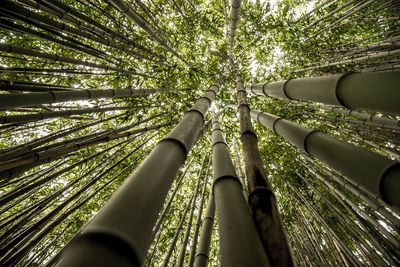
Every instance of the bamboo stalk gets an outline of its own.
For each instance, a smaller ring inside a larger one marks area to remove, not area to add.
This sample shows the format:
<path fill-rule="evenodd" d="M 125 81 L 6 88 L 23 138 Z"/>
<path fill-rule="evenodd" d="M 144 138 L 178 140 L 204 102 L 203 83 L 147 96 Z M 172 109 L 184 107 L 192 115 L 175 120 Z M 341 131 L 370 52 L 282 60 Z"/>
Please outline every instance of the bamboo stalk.
<path fill-rule="evenodd" d="M 159 142 L 143 163 L 126 179 L 124 183 L 97 215 L 84 229 L 75 243 L 70 245 L 65 251 L 61 265 L 62 267 L 73 266 L 85 266 L 90 265 L 103 266 L 111 259 L 114 265 L 125 264 L 142 265 L 149 245 L 151 241 L 153 227 L 157 220 L 157 216 L 162 208 L 167 193 L 179 169 L 183 164 L 188 153 L 194 144 L 202 126 L 205 114 L 219 91 L 220 83 L 216 83 L 206 93 L 203 97 L 199 99 L 190 111 L 186 114 L 182 120 L 166 138 Z M 106 240 L 119 243 L 124 250 L 124 255 L 118 255 L 113 252 L 114 247 Z M 133 212 L 140 216 L 131 216 Z M 96 236 L 95 241 L 90 237 Z M 167 152 L 169 156 L 165 158 Z"/>
<path fill-rule="evenodd" d="M 213 189 L 216 209 L 218 216 L 218 228 L 220 239 L 220 254 L 224 255 L 221 259 L 221 266 L 270 266 L 269 261 L 265 253 L 260 239 L 248 208 L 242 194 L 242 189 L 240 181 L 237 177 L 234 167 L 229 154 L 229 150 L 225 140 L 217 117 L 213 117 L 212 145 L 214 178 L 213 185 Z"/>
<path fill-rule="evenodd" d="M 116 98 L 121 98 L 137 96 L 143 96 L 158 93 L 164 93 L 173 92 L 173 90 L 168 88 L 163 88 L 159 89 L 112 89 L 94 90 L 88 89 L 76 91 L 61 91 L 39 92 L 25 94 L 21 93 L 9 94 L 0 94 L 0 109 L 7 109 L 19 107 L 31 106 L 41 104 L 46 104 L 59 103 L 71 101 L 82 100 L 107 99 Z"/>
<path fill-rule="evenodd" d="M 360 148 L 346 142 L 331 137 L 319 131 L 303 127 L 300 125 L 286 120 L 274 115 L 252 110 L 251 117 L 259 122 L 264 126 L 274 131 L 276 134 L 281 136 L 297 148 L 304 151 L 326 163 L 333 168 L 338 170 L 351 180 L 364 186 L 370 192 L 374 194 L 379 194 L 384 201 L 390 205 L 396 207 L 400 206 L 400 198 L 396 192 L 400 189 L 400 164 L 363 148 Z"/>
<path fill-rule="evenodd" d="M 306 100 L 344 107 L 350 110 L 366 109 L 396 115 L 400 114 L 400 109 L 396 100 L 400 98 L 400 90 L 397 89 L 400 82 L 400 72 L 376 72 L 374 73 L 349 73 L 307 78 L 292 79 L 284 81 L 272 83 L 257 84 L 247 87 L 247 91 L 253 92 L 255 94 L 260 95 L 271 96 L 282 99 L 297 100 Z M 376 90 L 376 88 L 382 88 L 382 90 Z"/>

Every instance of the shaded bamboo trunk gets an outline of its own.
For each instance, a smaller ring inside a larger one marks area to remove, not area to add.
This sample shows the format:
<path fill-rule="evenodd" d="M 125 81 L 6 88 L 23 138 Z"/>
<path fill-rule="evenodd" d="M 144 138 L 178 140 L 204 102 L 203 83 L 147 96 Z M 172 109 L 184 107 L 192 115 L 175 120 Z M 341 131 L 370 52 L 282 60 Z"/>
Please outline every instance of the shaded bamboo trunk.
<path fill-rule="evenodd" d="M 185 177 L 190 167 L 193 162 L 194 158 L 192 158 L 188 164 L 185 170 L 177 182 L 172 194 L 165 207 L 159 217 L 153 229 L 153 233 L 151 239 L 153 240 L 156 234 L 159 230 L 174 200 L 177 193 L 180 188 Z"/>
<path fill-rule="evenodd" d="M 61 204 L 34 223 L 26 228 L 9 242 L 5 244 L 1 244 L 0 254 L 3 255 L 7 253 L 2 259 L 2 262 L 6 262 L 9 261 L 9 258 L 13 258 L 14 250 L 18 249 L 23 246 L 34 237 L 35 234 L 41 229 L 64 208 L 71 203 L 87 190 L 92 187 L 102 178 L 124 161 L 130 156 L 142 147 L 145 144 L 143 143 L 130 152 L 106 169 L 100 173 L 96 174 L 96 176 L 88 182 L 83 185 L 80 189 L 70 196 Z M 126 168 L 123 170 L 126 171 Z"/>
<path fill-rule="evenodd" d="M 6 94 L 0 94 L 0 109 L 7 109 L 19 107 L 34 106 L 34 105 L 58 103 L 81 100 L 87 100 L 104 99 L 119 98 L 137 96 L 142 96 L 157 93 L 162 93 L 173 92 L 173 90 L 166 88 L 159 89 L 115 89 L 93 90 L 88 89 L 77 91 L 66 91 L 44 92 L 37 92 L 25 94 L 24 93 Z"/>
<path fill-rule="evenodd" d="M 122 41 L 127 41 L 125 36 L 116 32 L 106 27 L 100 23 L 93 19 L 80 12 L 69 5 L 67 5 L 57 0 L 50 0 L 52 1 L 43 0 L 39 1 L 46 6 L 56 11 L 60 12 L 60 17 L 67 17 L 71 21 L 71 17 L 77 20 L 85 22 L 85 27 L 91 27 L 91 30 L 94 31 L 100 35 L 102 35 L 112 39 L 116 39 Z M 40 8 L 40 5 L 37 6 Z"/>
<path fill-rule="evenodd" d="M 213 194 L 211 191 L 207 205 L 205 217 L 203 219 L 202 224 L 202 228 L 199 242 L 198 246 L 194 260 L 194 267 L 207 267 L 208 265 L 210 246 L 213 229 L 215 212 L 215 204 Z"/>
<path fill-rule="evenodd" d="M 43 33 L 17 24 L 6 20 L 0 19 L 0 27 L 4 29 L 9 31 L 13 31 L 17 33 L 25 34 L 33 36 L 43 40 L 49 41 L 74 50 L 80 52 L 82 52 L 88 55 L 93 56 L 101 60 L 105 58 L 106 54 L 100 51 L 93 49 L 88 49 L 87 47 L 79 45 L 69 41 L 63 41 L 53 37 L 54 36 L 48 35 Z"/>
<path fill-rule="evenodd" d="M 236 139 L 233 139 L 234 152 L 235 170 L 242 184 L 243 190 L 243 195 L 247 203 L 248 203 L 248 195 L 249 195 L 245 179 L 244 174 L 241 167 L 241 161 L 239 155 L 239 151 Z"/>
<path fill-rule="evenodd" d="M 40 175 L 38 180 L 34 180 L 18 186 L 4 194 L 0 198 L 0 206 L 7 204 L 7 202 L 11 201 L 16 198 L 23 195 L 40 186 L 47 183 L 52 180 L 57 178 L 63 174 L 81 165 L 86 163 L 91 160 L 103 154 L 108 151 L 125 143 L 126 144 L 129 140 L 129 139 L 118 143 L 92 155 L 81 160 L 54 173 L 47 176 L 43 174 Z M 124 147 L 124 146 L 120 148 L 122 149 Z"/>
<path fill-rule="evenodd" d="M 34 122 L 54 118 L 67 117 L 75 115 L 79 115 L 95 113 L 100 113 L 109 111 L 126 110 L 132 110 L 149 107 L 150 106 L 139 106 L 137 107 L 114 107 L 98 108 L 94 108 L 70 110 L 54 111 L 44 112 L 29 114 L 18 115 L 0 116 L 0 124 L 18 123 L 18 125 L 25 124 L 30 122 Z"/>
<path fill-rule="evenodd" d="M 391 265 L 395 266 L 396 264 L 391 258 L 391 257 L 378 241 L 376 241 L 376 238 L 369 235 L 367 230 L 361 227 L 355 228 L 350 224 L 349 224 L 348 220 L 338 208 L 329 200 L 327 198 L 324 194 L 308 183 L 308 184 L 319 197 L 336 213 L 338 217 L 342 218 L 342 220 L 346 225 L 348 230 L 352 232 L 355 237 L 361 236 L 360 240 L 365 246 L 370 247 L 369 251 L 381 260 L 379 255 L 377 255 L 375 250 L 378 249 L 383 256 Z M 365 243 L 365 237 L 373 246 Z M 356 218 L 358 217 L 356 213 L 350 212 L 356 216 Z M 383 266 L 380 263 L 379 266 Z"/>
<path fill-rule="evenodd" d="M 194 197 L 190 211 L 185 231 L 181 246 L 181 250 L 180 251 L 177 259 L 177 263 L 173 266 L 179 267 L 183 267 L 184 266 L 185 258 L 186 251 L 190 235 L 194 213 L 196 207 L 196 203 L 197 197 L 201 182 L 202 173 L 203 171 L 206 158 L 206 154 L 205 153 L 201 166 L 201 168 L 197 175 L 198 176 L 198 180 L 194 191 Z M 204 185 L 206 182 L 204 178 L 204 180 Z"/>
<path fill-rule="evenodd" d="M 135 24 L 139 26 L 141 28 L 154 40 L 162 46 L 168 51 L 187 65 L 190 66 L 190 64 L 172 48 L 170 47 L 164 39 L 159 37 L 148 24 L 145 20 L 141 18 L 139 14 L 138 14 L 126 3 L 122 0 L 110 0 L 111 3 L 120 11 L 126 16 L 133 20 Z"/>
<path fill-rule="evenodd" d="M 264 251 L 263 247 L 250 213 L 243 196 L 241 183 L 237 176 L 229 154 L 229 150 L 224 137 L 217 117 L 213 117 L 213 129 L 212 134 L 213 146 L 212 144 L 214 178 L 213 185 L 213 189 L 215 200 L 215 204 L 218 216 L 218 227 L 220 239 L 220 245 L 221 263 L 221 267 L 230 266 L 270 266 L 267 256 Z"/>
<path fill-rule="evenodd" d="M 352 213 L 355 211 L 360 215 L 361 215 L 363 219 L 367 221 L 377 229 L 396 249 L 400 251 L 400 242 L 388 231 L 386 227 L 382 226 L 375 218 L 373 218 L 352 201 L 342 192 L 336 189 L 333 184 L 327 181 L 325 177 L 316 172 L 311 168 L 309 168 L 310 173 L 311 173 L 327 186 L 331 192 L 334 192 L 333 196 L 340 202 L 343 202 L 350 206 L 354 210 Z"/>
<path fill-rule="evenodd" d="M 352 116 L 364 122 L 368 122 L 375 123 L 370 126 L 375 125 L 379 127 L 390 129 L 400 129 L 400 122 L 399 120 L 383 117 L 378 116 L 375 114 L 362 113 L 355 110 L 352 110 L 340 108 L 335 106 L 323 105 L 318 105 L 311 103 L 306 103 L 298 101 L 292 101 L 296 103 L 296 105 L 310 107 L 316 109 L 321 109 L 326 110 L 344 115 Z"/>
<path fill-rule="evenodd" d="M 73 69 L 69 68 L 59 69 L 39 68 L 23 67 L 0 67 L 0 73 L 23 73 L 28 74 L 49 75 L 53 75 L 61 73 L 64 74 L 72 74 L 93 75 L 115 75 L 115 73 L 111 72 L 99 72 L 87 71 L 83 71 L 79 69 Z M 119 74 L 124 75 L 124 72 Z"/>
<path fill-rule="evenodd" d="M 359 187 L 352 184 L 348 182 L 345 178 L 341 178 L 336 175 L 332 173 L 328 173 L 327 171 L 323 170 L 317 170 L 309 165 L 304 164 L 302 163 L 303 166 L 308 169 L 311 167 L 314 173 L 318 173 L 319 177 L 327 177 L 327 176 L 331 177 L 334 181 L 343 186 L 344 189 L 348 190 L 352 193 L 358 197 L 367 204 L 377 213 L 390 224 L 391 224 L 393 228 L 398 228 L 399 230 L 400 224 L 400 220 L 390 212 L 386 210 L 384 206 L 380 203 L 372 196 L 366 195 Z M 311 164 L 314 163 L 311 161 L 307 161 Z"/>
<path fill-rule="evenodd" d="M 307 205 L 308 210 L 324 227 L 333 237 L 340 247 L 342 251 L 345 255 L 346 260 L 350 266 L 356 266 L 361 267 L 361 265 L 355 260 L 353 255 L 336 234 L 331 228 L 325 220 L 316 210 L 313 204 L 309 201 L 302 195 L 301 194 L 297 188 L 292 185 L 292 184 L 288 183 L 289 186 L 292 190 L 299 197 L 297 198 L 301 200 L 301 202 Z"/>
<path fill-rule="evenodd" d="M 80 29 L 80 27 L 74 28 L 67 25 L 59 22 L 47 16 L 38 13 L 34 13 L 27 9 L 8 0 L 3 0 L 2 6 L 0 7 L 0 11 L 4 13 L 8 16 L 12 17 L 18 20 L 21 20 L 29 24 L 32 24 L 39 28 L 49 31 L 53 34 L 59 35 L 60 32 L 73 35 L 93 41 L 101 44 L 105 46 L 113 48 L 126 53 L 135 57 L 140 57 L 140 54 L 136 53 L 136 52 L 126 48 L 125 46 L 117 44 L 114 40 L 109 40 L 87 31 Z M 140 49 L 149 51 L 147 49 L 141 46 Z M 60 36 L 64 38 L 69 38 L 64 35 L 60 35 Z M 84 45 L 87 47 L 91 47 Z"/>
<path fill-rule="evenodd" d="M 97 189 L 82 200 L 67 210 L 53 221 L 45 228 L 37 233 L 31 241 L 20 248 L 9 258 L 4 260 L 4 265 L 14 264 L 22 258 L 38 243 L 52 230 L 74 212 L 80 208 L 94 197 L 98 193 L 110 184 L 115 180 L 123 173 L 129 169 L 133 165 L 129 165 Z"/>
<path fill-rule="evenodd" d="M 170 133 L 166 138 L 159 142 L 142 164 L 131 174 L 98 214 L 83 230 L 77 239 L 66 250 L 60 264 L 63 267 L 108 266 L 107 262 L 112 261 L 114 265 L 127 266 L 142 266 L 148 247 L 151 242 L 152 231 L 169 189 L 179 169 L 183 164 L 188 153 L 194 144 L 204 122 L 204 117 L 214 99 L 219 91 L 220 83 L 218 82 L 207 91 L 186 114 L 182 120 Z M 119 244 L 121 254 L 116 254 L 114 244 Z M 166 153 L 170 156 L 165 157 Z"/>
<path fill-rule="evenodd" d="M 230 34 L 230 46 L 231 52 L 233 52 L 235 43 L 235 36 L 237 28 L 237 25 L 240 18 L 241 10 L 241 0 L 231 0 L 231 15 Z"/>
<path fill-rule="evenodd" d="M 207 162 L 206 172 L 204 180 L 203 189 L 202 187 L 201 197 L 199 205 L 196 223 L 194 231 L 193 238 L 191 246 L 190 254 L 187 266 L 192 267 L 194 263 L 196 254 L 196 248 L 198 240 L 200 227 L 201 223 L 201 217 L 203 210 L 204 201 L 206 192 L 207 184 L 208 186 L 209 169 L 211 161 L 211 157 L 210 156 L 208 163 Z"/>
<path fill-rule="evenodd" d="M 248 202 L 251 209 L 254 221 L 261 239 L 266 254 L 272 266 L 295 266 L 290 249 L 277 206 L 276 199 L 272 191 L 272 188 L 268 181 L 268 175 L 263 166 L 258 147 L 258 142 L 256 134 L 253 129 L 250 116 L 250 108 L 247 102 L 247 95 L 244 87 L 242 77 L 235 65 L 237 81 L 237 90 L 238 108 L 240 124 L 240 131 L 244 157 L 249 194 L 248 198 Z"/>
<path fill-rule="evenodd" d="M 10 81 L 8 80 L 0 80 L 0 90 L 9 91 L 30 91 L 34 92 L 47 91 L 74 91 L 79 90 L 76 88 L 66 86 L 58 85 L 47 84 L 34 82 Z"/>
<path fill-rule="evenodd" d="M 266 127 L 274 131 L 277 135 L 281 136 L 297 148 L 302 150 L 327 164 L 331 167 L 339 171 L 351 180 L 367 189 L 370 193 L 380 195 L 383 200 L 390 205 L 396 207 L 400 207 L 400 196 L 398 193 L 400 190 L 400 163 L 390 160 L 383 156 L 374 153 L 366 149 L 360 148 L 346 142 L 339 140 L 319 131 L 307 128 L 274 115 L 252 110 L 251 115 L 254 120 L 256 120 Z"/>
<path fill-rule="evenodd" d="M 1 243 L 3 244 L 8 242 L 8 240 L 12 240 L 14 236 L 20 233 L 19 230 L 23 227 L 38 214 L 49 206 L 51 202 L 67 190 L 73 187 L 76 183 L 80 182 L 92 174 L 96 170 L 98 174 L 103 171 L 106 167 L 110 160 L 114 158 L 114 156 L 109 158 L 104 159 L 97 165 L 93 166 L 87 171 L 74 180 L 70 182 L 64 187 L 46 197 L 41 199 L 33 204 L 23 208 L 21 212 L 14 214 L 10 220 L 2 224 L 1 228 L 5 225 L 12 223 L 14 224 L 5 230 L 0 237 Z M 30 193 L 33 194 L 38 191 L 35 191 Z"/>
<path fill-rule="evenodd" d="M 306 100 L 324 103 L 326 104 L 340 106 L 352 110 L 365 109 L 396 115 L 400 115 L 400 107 L 397 100 L 400 99 L 400 92 L 399 88 L 400 80 L 400 71 L 392 72 L 354 73 L 338 74 L 334 75 L 306 78 L 293 79 L 272 83 L 256 84 L 247 88 L 247 90 L 259 95 L 271 96 L 284 99 L 295 100 Z M 378 91 L 377 88 L 383 88 Z"/>

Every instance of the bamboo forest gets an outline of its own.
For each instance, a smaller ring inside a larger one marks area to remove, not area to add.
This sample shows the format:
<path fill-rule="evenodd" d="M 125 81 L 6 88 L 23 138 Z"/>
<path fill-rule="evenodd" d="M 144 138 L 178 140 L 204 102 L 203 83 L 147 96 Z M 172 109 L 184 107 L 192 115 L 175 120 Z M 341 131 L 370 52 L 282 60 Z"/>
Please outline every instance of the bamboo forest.
<path fill-rule="evenodd" d="M 400 266 L 400 0 L 0 0 L 0 266 L 121 267 L 213 267 L 376 266 Z"/>

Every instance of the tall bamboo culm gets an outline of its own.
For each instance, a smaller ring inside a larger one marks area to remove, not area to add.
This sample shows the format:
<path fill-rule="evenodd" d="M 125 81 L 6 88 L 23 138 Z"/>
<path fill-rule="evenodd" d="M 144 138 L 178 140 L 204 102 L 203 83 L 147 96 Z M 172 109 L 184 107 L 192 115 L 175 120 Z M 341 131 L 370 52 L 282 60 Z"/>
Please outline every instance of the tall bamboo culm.
<path fill-rule="evenodd" d="M 400 190 L 400 163 L 392 160 L 368 150 L 334 138 L 320 131 L 312 129 L 306 128 L 296 123 L 284 119 L 275 115 L 254 110 L 251 110 L 251 117 L 264 126 L 272 130 L 278 135 L 282 137 L 297 148 L 302 150 L 320 160 L 342 173 L 353 182 L 362 186 L 373 195 L 378 195 L 388 204 L 395 207 L 400 207 L 400 196 L 398 193 Z"/>
<path fill-rule="evenodd" d="M 216 81 L 187 113 L 179 124 L 172 130 L 168 136 L 158 143 L 150 154 L 134 172 L 130 175 L 93 220 L 84 228 L 80 235 L 65 251 L 60 266 L 66 267 L 87 266 L 108 266 L 111 261 L 113 265 L 128 266 L 141 266 L 144 262 L 148 247 L 151 242 L 152 231 L 169 189 L 179 169 L 184 163 L 187 155 L 193 146 L 199 134 L 203 124 L 205 115 L 219 91 L 221 83 Z M 166 153 L 170 156 L 165 157 Z"/>
<path fill-rule="evenodd" d="M 235 266 L 250 266 L 248 267 L 270 266 L 267 256 L 264 251 L 261 241 L 242 193 L 242 186 L 240 181 L 236 174 L 229 152 L 229 149 L 222 132 L 220 124 L 217 117 L 213 117 L 213 124 L 212 139 L 213 169 L 214 173 L 213 190 L 218 218 L 218 228 L 220 239 L 220 254 L 221 256 L 220 263 L 222 267 Z"/>

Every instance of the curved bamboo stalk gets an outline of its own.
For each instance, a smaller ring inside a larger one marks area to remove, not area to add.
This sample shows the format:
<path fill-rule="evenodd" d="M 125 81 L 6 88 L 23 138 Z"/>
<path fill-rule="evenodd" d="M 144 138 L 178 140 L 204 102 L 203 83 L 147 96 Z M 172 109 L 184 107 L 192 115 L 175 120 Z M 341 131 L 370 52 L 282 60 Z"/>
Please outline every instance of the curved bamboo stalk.
<path fill-rule="evenodd" d="M 355 0 L 351 0 L 338 7 L 332 11 L 315 21 L 308 25 L 304 28 L 303 27 L 303 31 L 307 31 L 308 29 L 321 22 L 322 21 L 326 20 L 326 19 L 331 17 L 338 13 L 340 11 L 348 6 L 352 5 L 354 2 L 358 2 Z"/>
<path fill-rule="evenodd" d="M 323 62 L 319 63 L 316 65 L 306 67 L 302 69 L 297 70 L 298 72 L 310 70 L 315 70 L 317 69 L 330 67 L 340 65 L 351 64 L 355 64 L 359 62 L 365 62 L 369 60 L 376 60 L 381 59 L 385 62 L 386 58 L 390 56 L 396 56 L 400 54 L 400 49 L 394 49 L 392 50 L 384 51 L 372 52 L 364 56 L 349 58 L 350 59 L 345 59 L 333 62 Z"/>
<path fill-rule="evenodd" d="M 58 232 L 54 239 L 52 240 L 44 247 L 43 248 L 40 253 L 36 253 L 36 255 L 34 255 L 24 263 L 26 266 L 31 266 L 38 262 L 43 262 L 45 257 L 48 255 L 50 255 L 54 252 L 56 245 L 57 241 L 63 236 L 67 229 L 71 226 L 72 222 L 69 222 L 66 226 L 65 225 L 59 233 Z"/>
<path fill-rule="evenodd" d="M 230 48 L 233 53 L 233 51 L 235 43 L 235 36 L 237 28 L 237 25 L 240 18 L 241 8 L 241 0 L 231 0 L 231 18 L 230 37 Z"/>
<path fill-rule="evenodd" d="M 69 196 L 64 202 L 48 213 L 39 220 L 33 224 L 26 228 L 19 234 L 6 244 L 2 246 L 1 250 L 1 254 L 8 252 L 2 259 L 2 263 L 3 262 L 11 261 L 15 256 L 13 251 L 17 248 L 18 249 L 25 244 L 27 240 L 29 240 L 34 237 L 35 232 L 36 233 L 58 213 L 70 203 L 79 197 L 89 188 L 93 187 L 95 184 L 116 167 L 136 152 L 146 144 L 142 143 L 134 149 L 128 153 L 116 162 L 104 170 L 98 173 L 91 179 L 86 183 L 77 191 L 73 194 Z M 125 171 L 133 164 L 137 161 L 129 165 L 120 172 L 117 176 L 118 176 Z M 17 247 L 13 246 L 17 245 Z"/>
<path fill-rule="evenodd" d="M 242 184 L 243 191 L 243 195 L 247 203 L 248 203 L 248 197 L 249 195 L 248 190 L 246 185 L 245 176 L 242 170 L 241 165 L 241 161 L 239 155 L 239 149 L 237 144 L 236 139 L 233 139 L 233 144 L 234 148 L 233 153 L 234 151 L 235 170 Z"/>
<path fill-rule="evenodd" d="M 74 28 L 59 22 L 47 16 L 36 13 L 31 12 L 31 11 L 8 0 L 4 0 L 0 10 L 10 16 L 15 18 L 26 22 L 30 24 L 36 24 L 36 26 L 43 29 L 48 30 L 48 28 L 91 40 L 101 44 L 124 52 L 135 57 L 143 57 L 134 51 L 128 49 L 123 46 L 118 44 L 114 42 L 98 36 L 89 32 Z"/>
<path fill-rule="evenodd" d="M 369 140 L 361 136 L 359 136 L 345 129 L 342 130 L 349 136 L 361 142 L 362 144 L 370 146 L 379 150 L 384 153 L 389 155 L 397 160 L 400 160 L 400 152 L 399 152 L 396 150 L 387 148 L 387 147 L 376 143 Z"/>
<path fill-rule="evenodd" d="M 111 39 L 116 39 L 120 41 L 127 41 L 125 36 L 110 29 L 103 25 L 97 21 L 89 17 L 70 6 L 65 4 L 60 1 L 56 0 L 49 1 L 44 0 L 37 1 L 37 8 L 40 9 L 44 6 L 40 5 L 41 2 L 51 10 L 56 11 L 60 13 L 59 17 L 66 18 L 70 21 L 72 17 L 78 21 L 85 22 L 85 27 L 90 27 L 91 30 L 99 34 L 107 37 Z M 76 24 L 80 25 L 80 22 L 75 22 Z M 49 11 L 49 9 L 45 10 L 43 11 Z"/>
<path fill-rule="evenodd" d="M 55 69 L 41 68 L 19 67 L 0 67 L 0 73 L 22 73 L 29 74 L 46 75 L 65 74 L 90 75 L 115 75 L 115 73 L 109 72 L 101 72 L 83 71 L 79 69 Z M 125 73 L 121 73 L 122 76 Z M 127 75 L 126 72 L 125 75 Z"/>
<path fill-rule="evenodd" d="M 34 92 L 47 91 L 72 91 L 77 90 L 76 88 L 58 85 L 43 84 L 43 83 L 28 82 L 12 81 L 0 80 L 0 90 L 9 91 L 30 91 Z"/>
<path fill-rule="evenodd" d="M 55 43 L 75 50 L 79 52 L 82 52 L 100 59 L 104 59 L 106 54 L 100 51 L 93 49 L 88 49 L 87 47 L 79 45 L 69 41 L 63 41 L 53 37 L 53 36 L 37 31 L 9 21 L 0 18 L 0 27 L 9 31 L 13 31 L 17 33 L 26 34 L 37 37 L 37 38 Z"/>
<path fill-rule="evenodd" d="M 382 254 L 384 259 L 390 263 L 391 265 L 395 266 L 396 264 L 386 250 L 377 240 L 376 238 L 372 236 L 366 228 L 362 228 L 358 223 L 356 228 L 348 222 L 348 218 L 345 217 L 342 211 L 341 211 L 325 196 L 323 192 L 321 192 L 309 183 L 307 183 L 305 178 L 301 176 L 302 180 L 306 182 L 319 197 L 338 215 L 338 217 L 342 218 L 342 221 L 346 223 L 349 229 L 356 232 L 353 236 L 357 236 L 361 235 L 360 242 L 364 243 L 364 237 L 373 245 L 371 253 L 376 254 L 376 248 Z M 353 211 L 351 213 L 355 215 L 356 219 L 359 215 Z M 371 245 L 366 244 L 367 248 Z M 349 208 L 345 206 L 346 210 Z M 378 255 L 379 259 L 382 257 Z M 363 221 L 360 222 L 363 223 Z"/>
<path fill-rule="evenodd" d="M 114 153 L 111 157 L 106 158 L 100 161 L 98 165 L 92 166 L 85 172 L 76 179 L 67 184 L 64 188 L 62 188 L 37 202 L 21 209 L 21 212 L 17 212 L 9 221 L 2 224 L 2 226 L 12 223 L 14 224 L 1 234 L 1 246 L 13 241 L 13 238 L 19 235 L 23 234 L 23 229 L 29 221 L 37 221 L 38 214 L 43 210 L 49 207 L 49 205 L 54 204 L 54 200 L 62 193 L 69 188 L 73 186 L 77 183 L 85 179 L 91 175 L 96 171 L 95 175 L 100 173 L 104 171 L 108 165 L 107 164 L 114 160 L 118 153 Z M 39 192 L 37 191 L 32 193 Z"/>
<path fill-rule="evenodd" d="M 334 22 L 329 25 L 328 26 L 321 29 L 306 40 L 307 41 L 321 34 L 327 32 L 333 28 L 336 28 L 340 26 L 341 22 L 343 22 L 343 20 L 347 18 L 353 14 L 359 11 L 372 3 L 376 1 L 374 0 L 368 0 L 368 1 L 357 3 L 356 5 L 349 9 L 343 14 L 338 18 L 334 20 Z"/>
<path fill-rule="evenodd" d="M 46 183 L 75 168 L 103 154 L 108 151 L 125 143 L 126 144 L 130 139 L 118 143 L 112 146 L 107 147 L 107 148 L 100 151 L 75 163 L 68 166 L 52 174 L 47 176 L 42 176 L 45 174 L 40 174 L 42 178 L 35 181 L 30 181 L 22 185 L 16 187 L 12 190 L 4 194 L 0 198 L 0 206 L 4 205 L 8 202 Z"/>
<path fill-rule="evenodd" d="M 152 231 L 168 191 L 179 169 L 183 164 L 188 153 L 194 144 L 200 131 L 206 113 L 219 91 L 220 83 L 218 82 L 209 89 L 196 103 L 177 126 L 171 131 L 168 137 L 159 142 L 143 163 L 132 173 L 98 214 L 85 228 L 75 242 L 66 249 L 60 266 L 65 267 L 92 265 L 97 266 L 105 266 L 110 259 L 116 264 L 127 264 L 137 266 L 142 265 L 149 245 L 151 241 Z M 119 244 L 122 254 L 114 254 L 114 244 Z M 131 216 L 133 212 L 140 216 Z M 165 157 L 166 153 L 170 156 Z"/>
<path fill-rule="evenodd" d="M 193 162 L 194 158 L 192 158 L 188 164 L 185 170 L 181 176 L 178 180 L 170 198 L 167 204 L 160 215 L 153 229 L 153 234 L 151 239 L 154 239 L 155 235 L 159 230 L 167 213 L 168 213 L 171 206 L 180 187 L 190 167 Z"/>
<path fill-rule="evenodd" d="M 355 211 L 359 214 L 367 221 L 372 225 L 389 241 L 397 248 L 395 249 L 400 249 L 400 242 L 396 240 L 396 238 L 383 226 L 375 219 L 373 218 L 352 201 L 342 192 L 336 189 L 333 184 L 326 180 L 322 175 L 311 168 L 309 168 L 310 173 L 312 173 L 314 177 L 316 177 L 324 184 L 330 189 L 330 191 L 335 193 L 339 197 Z"/>
<path fill-rule="evenodd" d="M 312 14 L 321 9 L 326 8 L 339 1 L 337 0 L 327 0 L 322 3 L 313 8 L 313 9 L 302 16 L 293 23 L 296 23 L 308 17 Z"/>
<path fill-rule="evenodd" d="M 338 176 L 333 173 L 329 173 L 325 170 L 322 169 L 318 170 L 313 171 L 319 171 L 323 177 L 327 176 L 332 178 L 336 182 L 341 185 L 344 189 L 348 190 L 352 193 L 358 197 L 367 204 L 377 213 L 395 227 L 400 228 L 400 219 L 399 219 L 391 213 L 385 209 L 385 208 L 381 203 L 377 201 L 378 196 L 372 196 L 368 195 L 362 190 L 361 190 L 360 186 L 354 185 L 344 178 Z M 314 163 L 307 158 L 306 159 L 310 164 Z M 309 167 L 307 165 L 307 170 Z M 301 165 L 305 166 L 304 164 Z"/>
<path fill-rule="evenodd" d="M 355 110 L 351 110 L 342 108 L 335 106 L 323 105 L 319 105 L 311 103 L 307 103 L 298 101 L 291 101 L 296 105 L 306 107 L 310 107 L 314 109 L 321 109 L 333 112 L 344 115 L 352 116 L 363 122 L 369 122 L 374 123 L 368 125 L 375 126 L 390 129 L 395 129 L 400 130 L 400 120 L 393 119 L 385 117 L 378 116 L 377 114 L 362 113 Z"/>
<path fill-rule="evenodd" d="M 150 239 L 150 240 L 154 240 L 157 234 L 158 236 L 157 240 L 153 246 L 152 252 L 148 253 L 146 260 L 145 266 L 151 266 L 151 262 L 156 251 L 157 247 L 156 248 L 157 243 L 161 236 L 161 231 L 159 231 L 164 221 L 165 220 L 177 193 L 180 188 L 185 177 L 195 159 L 193 156 L 192 158 L 186 165 L 185 163 L 186 168 L 185 169 L 178 180 L 168 201 L 158 218 L 158 219 L 153 229 L 152 235 Z"/>
<path fill-rule="evenodd" d="M 361 267 L 360 263 L 356 260 L 351 252 L 337 235 L 331 228 L 324 218 L 319 214 L 313 204 L 300 193 L 298 189 L 289 182 L 290 183 L 287 183 L 291 189 L 301 201 L 301 203 L 303 203 L 307 205 L 308 209 L 309 212 L 320 222 L 333 238 L 334 240 L 338 245 L 341 249 L 345 256 L 346 261 L 347 261 L 350 266 L 354 266 Z"/>

